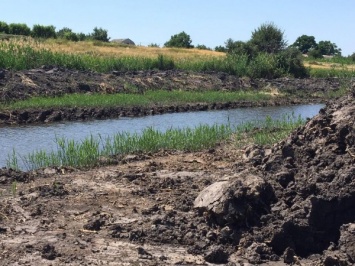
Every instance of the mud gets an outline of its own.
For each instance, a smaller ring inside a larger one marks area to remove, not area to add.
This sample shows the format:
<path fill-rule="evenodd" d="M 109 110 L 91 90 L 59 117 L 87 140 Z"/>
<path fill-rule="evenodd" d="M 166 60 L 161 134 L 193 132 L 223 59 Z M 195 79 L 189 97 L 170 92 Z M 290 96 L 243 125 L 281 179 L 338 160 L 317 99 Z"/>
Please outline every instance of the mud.
<path fill-rule="evenodd" d="M 214 149 L 191 153 L 164 151 L 154 154 L 144 154 L 130 155 L 120 160 L 114 165 L 88 170 L 65 168 L 48 168 L 26 173 L 5 169 L 0 170 L 0 265 L 234 265 L 355 265 L 355 95 L 350 95 L 327 104 L 319 114 L 278 144 L 268 147 L 251 146 L 238 149 L 231 143 L 222 143 Z"/>
<path fill-rule="evenodd" d="M 7 125 L 37 123 L 46 123 L 67 120 L 81 120 L 115 118 L 122 116 L 141 116 L 175 112 L 200 111 L 219 109 L 228 109 L 240 107 L 265 106 L 306 103 L 313 102 L 323 102 L 326 95 L 337 91 L 342 88 L 344 81 L 335 78 L 321 79 L 290 79 L 286 78 L 271 80 L 252 80 L 222 73 L 197 73 L 182 71 L 147 71 L 121 72 L 113 71 L 112 73 L 104 74 L 93 72 L 76 71 L 49 66 L 43 66 L 42 68 L 22 71 L 14 71 L 0 70 L 0 102 L 4 103 L 24 99 L 35 96 L 44 96 L 53 97 L 71 93 L 103 93 L 108 94 L 129 92 L 142 94 L 147 90 L 154 90 L 158 89 L 169 90 L 173 89 L 194 91 L 199 90 L 210 90 L 231 91 L 246 90 L 257 91 L 262 90 L 276 95 L 273 100 L 261 102 L 235 102 L 207 104 L 203 103 L 195 104 L 184 104 L 177 106 L 151 106 L 146 108 L 140 107 L 124 108 L 120 107 L 110 108 L 51 108 L 43 110 L 0 111 L 0 125 Z M 281 95 L 288 95 L 282 98 Z"/>

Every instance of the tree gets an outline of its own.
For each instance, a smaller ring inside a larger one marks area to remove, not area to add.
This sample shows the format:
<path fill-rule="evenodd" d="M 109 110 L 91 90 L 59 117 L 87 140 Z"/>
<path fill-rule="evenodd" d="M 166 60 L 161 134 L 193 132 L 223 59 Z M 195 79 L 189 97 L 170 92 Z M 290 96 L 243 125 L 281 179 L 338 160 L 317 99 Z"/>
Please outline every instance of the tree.
<path fill-rule="evenodd" d="M 166 47 L 170 47 L 187 48 L 193 48 L 193 45 L 191 45 L 192 41 L 189 35 L 187 34 L 184 31 L 180 33 L 172 36 L 170 40 L 163 45 Z"/>
<path fill-rule="evenodd" d="M 296 48 L 302 52 L 304 54 L 309 53 L 307 52 L 311 49 L 315 49 L 317 48 L 317 44 L 314 36 L 303 35 L 299 37 L 298 37 L 294 43 L 291 46 Z"/>
<path fill-rule="evenodd" d="M 331 41 L 320 41 L 318 44 L 318 49 L 322 55 L 341 55 L 341 49 L 337 47 L 338 46 L 334 43 L 329 42 Z"/>
<path fill-rule="evenodd" d="M 56 36 L 55 27 L 51 25 L 51 26 L 34 25 L 32 29 L 32 31 L 31 35 L 36 38 L 56 38 Z"/>
<path fill-rule="evenodd" d="M 95 27 L 93 30 L 93 33 L 91 35 L 92 39 L 105 42 L 108 42 L 110 38 L 108 36 L 108 31 L 104 29 Z"/>
<path fill-rule="evenodd" d="M 79 41 L 79 37 L 78 34 L 74 33 L 70 28 L 65 27 L 63 28 L 57 32 L 58 39 L 59 38 L 60 38 L 76 42 Z"/>
<path fill-rule="evenodd" d="M 3 33 L 8 34 L 9 32 L 9 27 L 7 23 L 0 21 L 0 33 Z"/>
<path fill-rule="evenodd" d="M 26 24 L 20 23 L 13 23 L 9 24 L 9 33 L 15 35 L 20 35 L 29 36 L 31 34 L 31 30 Z"/>
<path fill-rule="evenodd" d="M 264 24 L 263 24 L 258 28 L 252 32 L 252 36 L 249 42 L 251 45 L 255 47 L 256 51 L 261 52 L 271 53 L 275 53 L 279 52 L 284 49 L 285 49 L 287 43 L 284 39 L 284 32 L 282 31 L 276 26 L 272 23 L 266 23 Z"/>
<path fill-rule="evenodd" d="M 211 48 L 207 47 L 208 46 L 201 44 L 203 45 L 198 44 L 196 47 L 197 49 L 202 50 L 211 50 Z"/>
<path fill-rule="evenodd" d="M 218 52 L 225 52 L 223 53 L 227 52 L 227 49 L 223 46 L 216 46 L 214 50 Z"/>

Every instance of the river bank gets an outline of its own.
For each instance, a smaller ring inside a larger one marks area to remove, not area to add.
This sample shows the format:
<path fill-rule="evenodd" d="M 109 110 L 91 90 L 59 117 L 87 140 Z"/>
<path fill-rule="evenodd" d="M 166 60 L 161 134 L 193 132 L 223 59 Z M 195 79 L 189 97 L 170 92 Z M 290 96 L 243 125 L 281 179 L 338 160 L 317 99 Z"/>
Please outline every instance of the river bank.
<path fill-rule="evenodd" d="M 345 88 L 350 81 L 336 78 L 318 79 L 311 78 L 307 79 L 292 79 L 286 78 L 271 80 L 252 80 L 248 78 L 241 78 L 223 73 L 195 73 L 184 71 L 153 71 L 115 72 L 106 74 L 84 71 L 75 71 L 53 67 L 42 67 L 44 68 L 21 71 L 10 71 L 4 70 L 0 71 L 0 103 L 3 107 L 0 111 L 0 125 L 9 125 L 81 120 L 115 118 L 123 116 L 141 116 L 176 112 L 180 112 L 230 109 L 242 107 L 289 105 L 308 103 L 317 103 L 324 102 L 328 99 L 343 93 Z M 120 93 L 142 95 L 149 90 L 161 90 L 170 91 L 175 90 L 204 92 L 209 91 L 263 93 L 270 98 L 253 101 L 243 100 L 220 102 L 198 102 L 174 103 L 173 98 L 170 104 L 156 104 L 148 106 L 80 107 L 75 106 L 63 108 L 31 108 L 16 110 L 6 107 L 7 103 L 41 96 L 56 97 L 74 93 L 81 94 L 115 94 Z"/>
<path fill-rule="evenodd" d="M 355 263 L 354 204 L 355 194 L 354 175 L 355 135 L 354 106 L 355 94 L 328 103 L 320 113 L 279 143 L 271 146 L 251 146 L 237 147 L 232 143 L 224 142 L 214 148 L 197 152 L 161 151 L 153 153 L 127 155 L 114 165 L 87 170 L 79 170 L 68 167 L 47 168 L 29 172 L 20 172 L 9 169 L 0 169 L 1 200 L 0 205 L 0 232 L 2 239 L 1 262 L 7 265 L 63 265 L 98 265 L 102 264 L 123 265 L 324 265 L 351 265 Z"/>

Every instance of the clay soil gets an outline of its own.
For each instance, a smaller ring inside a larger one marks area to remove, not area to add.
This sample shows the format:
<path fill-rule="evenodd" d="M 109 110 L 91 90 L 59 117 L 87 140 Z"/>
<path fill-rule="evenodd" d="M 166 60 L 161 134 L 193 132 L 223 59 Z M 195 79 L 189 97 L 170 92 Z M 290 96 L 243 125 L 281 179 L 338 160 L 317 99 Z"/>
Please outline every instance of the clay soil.
<path fill-rule="evenodd" d="M 354 265 L 355 258 L 355 94 L 351 94 L 331 102 L 304 126 L 296 130 L 284 141 L 268 147 L 251 146 L 238 148 L 231 142 L 222 143 L 216 148 L 193 153 L 174 151 L 161 151 L 155 154 L 134 154 L 119 158 L 110 158 L 116 163 L 92 169 L 49 168 L 28 172 L 0 169 L 0 265 L 258 265 Z M 5 83 L 18 77 L 6 74 Z M 335 81 L 319 80 L 326 83 Z"/>

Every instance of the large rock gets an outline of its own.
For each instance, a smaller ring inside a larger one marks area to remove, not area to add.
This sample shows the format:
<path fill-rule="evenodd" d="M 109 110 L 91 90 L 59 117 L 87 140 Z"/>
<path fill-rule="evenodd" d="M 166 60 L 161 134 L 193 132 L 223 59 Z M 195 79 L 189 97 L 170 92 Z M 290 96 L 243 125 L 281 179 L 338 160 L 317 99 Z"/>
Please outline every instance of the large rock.
<path fill-rule="evenodd" d="M 224 180 L 216 182 L 204 189 L 195 200 L 194 207 L 203 212 L 207 212 L 209 218 L 221 225 L 229 223 L 237 224 L 239 226 L 248 226 L 258 224 L 261 215 L 266 214 L 270 211 L 269 205 L 274 199 L 274 194 L 270 185 L 262 178 L 246 171 L 229 178 L 229 180 Z"/>

